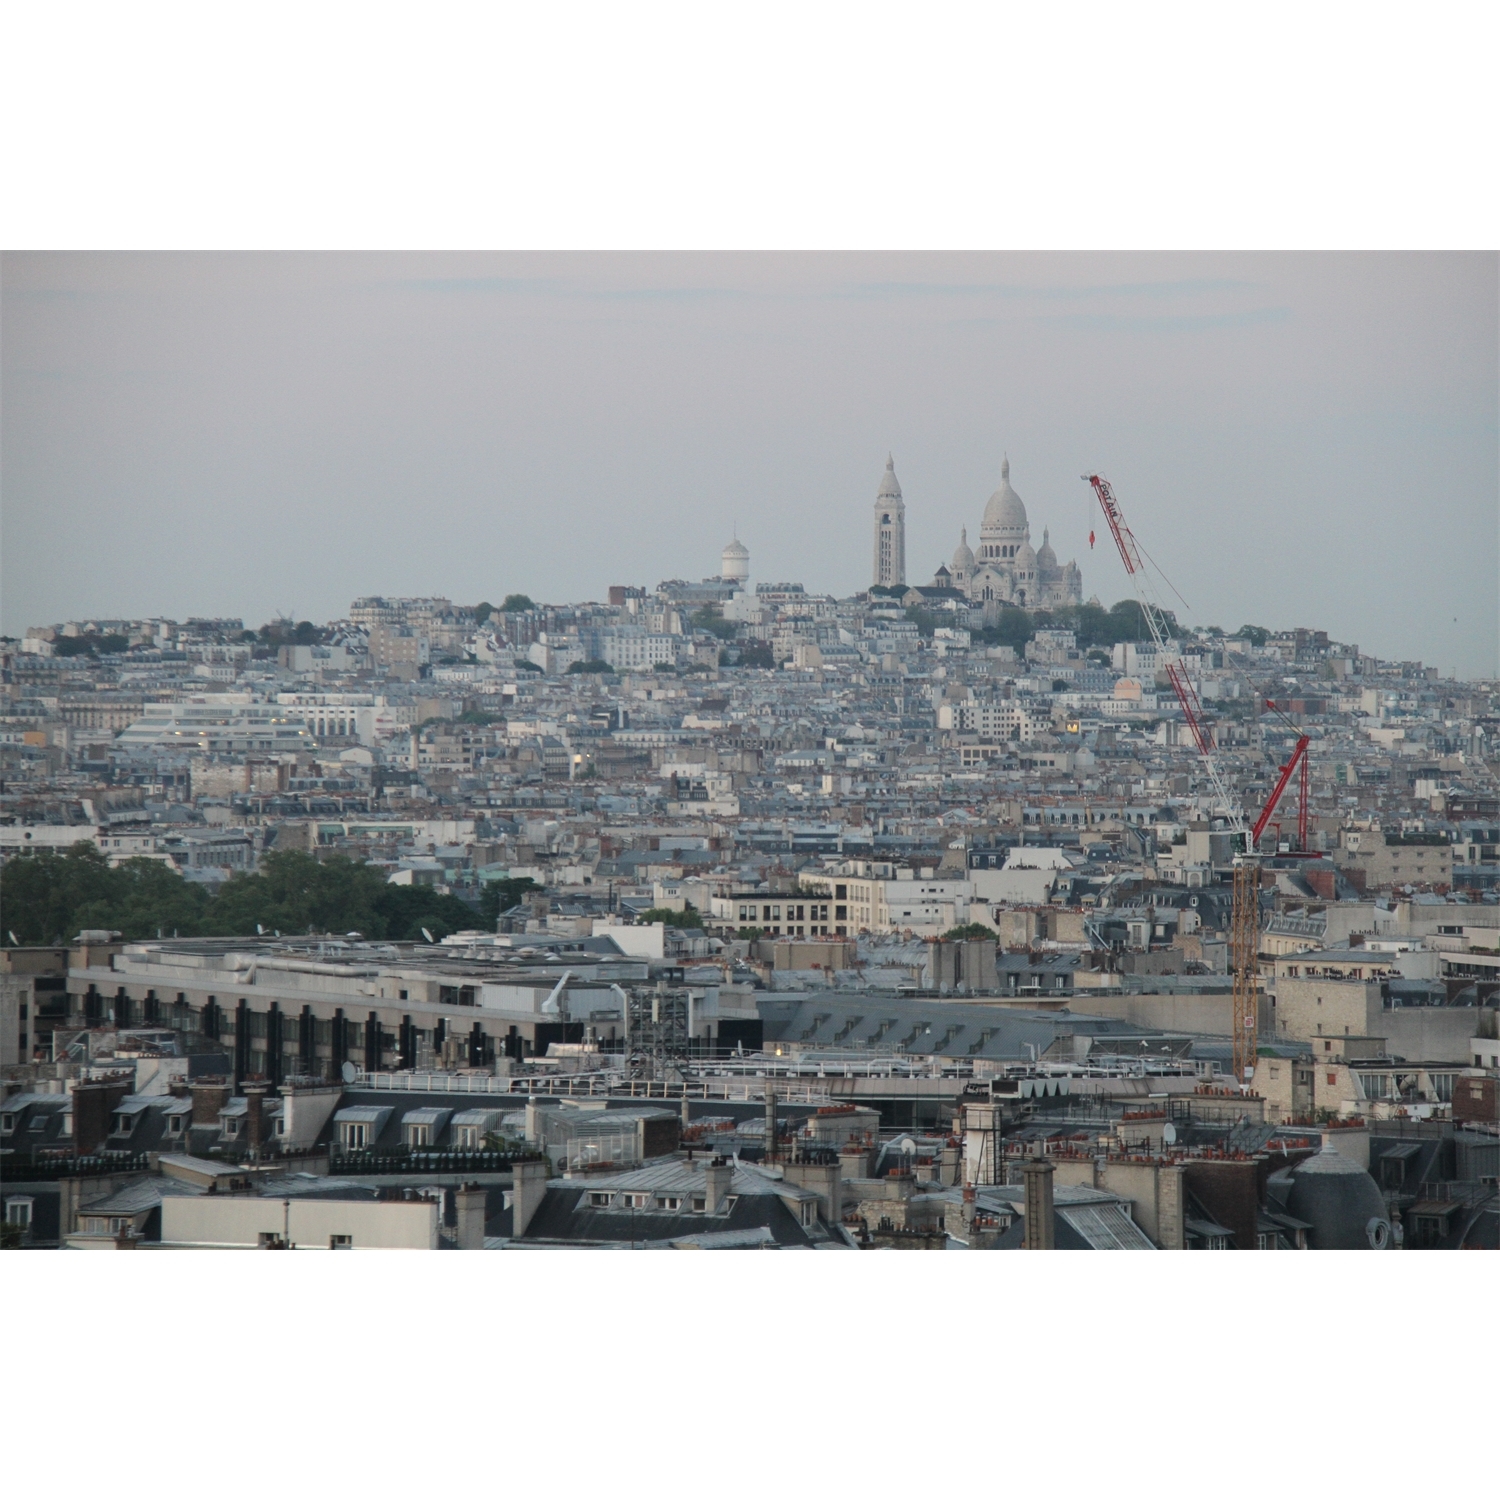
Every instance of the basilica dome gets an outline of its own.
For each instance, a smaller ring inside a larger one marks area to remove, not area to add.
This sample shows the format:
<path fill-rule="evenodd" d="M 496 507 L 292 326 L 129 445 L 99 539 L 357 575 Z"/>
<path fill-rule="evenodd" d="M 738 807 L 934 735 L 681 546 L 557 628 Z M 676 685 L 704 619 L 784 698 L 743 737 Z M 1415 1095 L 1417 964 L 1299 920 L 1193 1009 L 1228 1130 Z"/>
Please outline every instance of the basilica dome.
<path fill-rule="evenodd" d="M 982 537 L 986 540 L 993 538 L 1017 542 L 1023 539 L 1030 529 L 1025 507 L 1020 497 L 1012 487 L 1009 480 L 1010 469 L 1008 457 L 1002 463 L 1000 485 L 990 497 L 983 516 Z"/>
<path fill-rule="evenodd" d="M 1050 545 L 1050 535 L 1048 529 L 1044 528 L 1044 537 L 1043 544 L 1036 554 L 1037 565 L 1041 568 L 1050 570 L 1057 568 L 1057 560 L 1056 555 Z"/>

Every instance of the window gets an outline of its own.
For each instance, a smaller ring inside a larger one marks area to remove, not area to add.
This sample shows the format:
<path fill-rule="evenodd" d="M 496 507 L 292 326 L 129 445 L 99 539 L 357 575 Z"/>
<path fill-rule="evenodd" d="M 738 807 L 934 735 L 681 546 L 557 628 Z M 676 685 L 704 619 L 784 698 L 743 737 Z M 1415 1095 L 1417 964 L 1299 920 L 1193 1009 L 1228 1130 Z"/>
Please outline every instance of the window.
<path fill-rule="evenodd" d="M 0 1133 L 8 1134 L 12 1133 L 15 1127 L 15 1115 L 12 1113 L 6 1113 L 0 1116 Z"/>
<path fill-rule="evenodd" d="M 1337 1084 L 1337 1075 L 1338 1074 L 1331 1072 L 1326 1075 L 1328 1086 L 1334 1086 Z"/>
<path fill-rule="evenodd" d="M 174 1114 L 168 1118 L 168 1134 L 181 1135 L 183 1127 L 183 1116 Z"/>
<path fill-rule="evenodd" d="M 682 1199 L 677 1196 L 662 1196 L 657 1201 L 657 1206 L 664 1210 L 677 1211 L 681 1209 Z"/>
<path fill-rule="evenodd" d="M 414 1124 L 405 1126 L 406 1143 L 409 1148 L 429 1147 L 432 1143 L 431 1134 L 431 1126 L 427 1124 Z"/>
<path fill-rule="evenodd" d="M 589 1203 L 591 1207 L 600 1208 L 607 1208 L 611 1204 L 612 1194 L 608 1192 L 595 1191 L 589 1194 Z"/>
<path fill-rule="evenodd" d="M 232 1138 L 236 1138 L 240 1132 L 240 1121 L 236 1118 L 228 1118 L 223 1121 L 223 1131 L 226 1136 Z"/>
<path fill-rule="evenodd" d="M 116 1115 L 113 1134 L 129 1134 L 133 1128 L 134 1122 L 134 1117 L 129 1115 Z"/>
<path fill-rule="evenodd" d="M 341 1122 L 340 1129 L 341 1144 L 350 1149 L 363 1149 L 367 1144 L 367 1125 L 363 1122 Z"/>
<path fill-rule="evenodd" d="M 706 1211 L 706 1195 L 694 1195 L 691 1199 L 691 1208 L 693 1212 L 700 1213 Z"/>
<path fill-rule="evenodd" d="M 650 1195 L 646 1193 L 628 1192 L 621 1195 L 622 1205 L 628 1208 L 639 1209 L 647 1207 L 650 1201 Z"/>
<path fill-rule="evenodd" d="M 476 1149 L 480 1144 L 480 1127 L 473 1125 L 456 1126 L 453 1131 L 454 1144 L 458 1147 L 464 1149 Z"/>
<path fill-rule="evenodd" d="M 16 1226 L 24 1231 L 30 1229 L 34 1200 L 29 1197 L 13 1197 L 5 1200 L 5 1223 Z"/>
<path fill-rule="evenodd" d="M 352 1235 L 348 1234 L 331 1234 L 329 1241 L 329 1250 L 349 1250 L 353 1248 Z"/>

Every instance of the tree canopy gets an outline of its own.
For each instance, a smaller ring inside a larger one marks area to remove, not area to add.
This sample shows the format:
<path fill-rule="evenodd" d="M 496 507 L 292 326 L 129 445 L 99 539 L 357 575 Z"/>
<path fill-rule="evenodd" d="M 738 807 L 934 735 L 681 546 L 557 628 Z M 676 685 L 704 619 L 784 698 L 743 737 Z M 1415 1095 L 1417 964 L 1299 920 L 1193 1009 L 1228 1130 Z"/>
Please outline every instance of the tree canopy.
<path fill-rule="evenodd" d="M 259 927 L 289 935 L 359 932 L 368 939 L 418 941 L 423 926 L 439 937 L 478 925 L 480 918 L 461 900 L 428 887 L 389 885 L 384 870 L 340 855 L 321 861 L 301 851 L 274 851 L 264 856 L 256 874 L 234 874 L 215 892 L 187 880 L 162 861 L 138 857 L 113 868 L 93 843 L 81 842 L 62 852 L 40 851 L 8 860 L 0 874 L 0 904 L 4 910 L 4 925 L 23 945 L 67 942 L 85 929 L 115 930 L 128 940 L 170 936 L 251 936 Z"/>
<path fill-rule="evenodd" d="M 502 613 L 519 613 L 534 610 L 536 606 L 531 598 L 523 593 L 513 593 L 506 596 L 501 607 Z"/>

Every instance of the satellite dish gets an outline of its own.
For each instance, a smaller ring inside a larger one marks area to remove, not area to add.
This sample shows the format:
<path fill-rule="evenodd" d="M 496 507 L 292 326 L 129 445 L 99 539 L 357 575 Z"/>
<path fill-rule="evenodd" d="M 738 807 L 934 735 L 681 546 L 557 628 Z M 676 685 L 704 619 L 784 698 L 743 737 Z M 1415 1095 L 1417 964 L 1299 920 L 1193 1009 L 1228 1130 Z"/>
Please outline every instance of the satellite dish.
<path fill-rule="evenodd" d="M 264 935 L 265 930 L 262 924 L 256 923 L 256 929 L 257 935 Z"/>
<path fill-rule="evenodd" d="M 429 930 L 425 926 L 420 929 L 424 938 L 428 944 L 433 944 L 435 941 Z"/>
<path fill-rule="evenodd" d="M 354 1064 L 350 1061 L 346 1060 L 342 1065 L 341 1073 L 343 1080 L 346 1084 L 353 1084 L 357 1078 L 358 1072 Z"/>
<path fill-rule="evenodd" d="M 17 938 L 13 930 L 8 930 L 9 939 L 13 946 L 20 946 Z"/>
<path fill-rule="evenodd" d="M 1165 1145 L 1175 1145 L 1177 1138 L 1177 1133 L 1173 1124 L 1169 1122 L 1163 1126 L 1162 1138 Z"/>

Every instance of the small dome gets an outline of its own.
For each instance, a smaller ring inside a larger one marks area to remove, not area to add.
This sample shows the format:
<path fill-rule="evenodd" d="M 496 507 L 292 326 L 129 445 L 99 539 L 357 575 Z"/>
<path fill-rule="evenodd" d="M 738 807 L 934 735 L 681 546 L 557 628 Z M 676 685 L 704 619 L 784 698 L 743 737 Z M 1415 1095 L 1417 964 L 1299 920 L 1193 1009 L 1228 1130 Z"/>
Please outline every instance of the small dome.
<path fill-rule="evenodd" d="M 880 484 L 877 494 L 877 500 L 902 499 L 902 492 L 894 472 L 893 456 L 888 455 L 885 473 Z"/>
<path fill-rule="evenodd" d="M 961 530 L 961 541 L 953 556 L 952 563 L 952 572 L 956 575 L 967 576 L 973 572 L 975 565 L 975 555 L 967 543 L 966 527 Z"/>
<path fill-rule="evenodd" d="M 1007 457 L 1002 463 L 1001 484 L 992 494 L 986 506 L 982 523 L 982 535 L 987 537 L 993 534 L 1012 540 L 1029 532 L 1029 524 L 1024 504 L 1009 482 L 1010 467 Z"/>
<path fill-rule="evenodd" d="M 721 551 L 721 578 L 731 581 L 743 581 L 749 577 L 749 549 L 735 537 Z"/>
<path fill-rule="evenodd" d="M 1289 1172 L 1290 1188 L 1285 1199 L 1287 1213 L 1310 1224 L 1309 1241 L 1312 1249 L 1384 1249 L 1389 1245 L 1391 1233 L 1389 1216 L 1383 1195 L 1370 1173 L 1327 1143 L 1321 1151 L 1300 1163 Z"/>
<path fill-rule="evenodd" d="M 1016 553 L 1014 564 L 1018 570 L 1035 571 L 1038 559 L 1037 554 L 1028 542 L 1023 542 Z"/>
<path fill-rule="evenodd" d="M 1057 565 L 1057 559 L 1055 553 L 1051 547 L 1049 530 L 1044 527 L 1044 538 L 1042 546 L 1036 554 L 1036 560 L 1039 567 L 1046 569 L 1055 569 Z"/>

